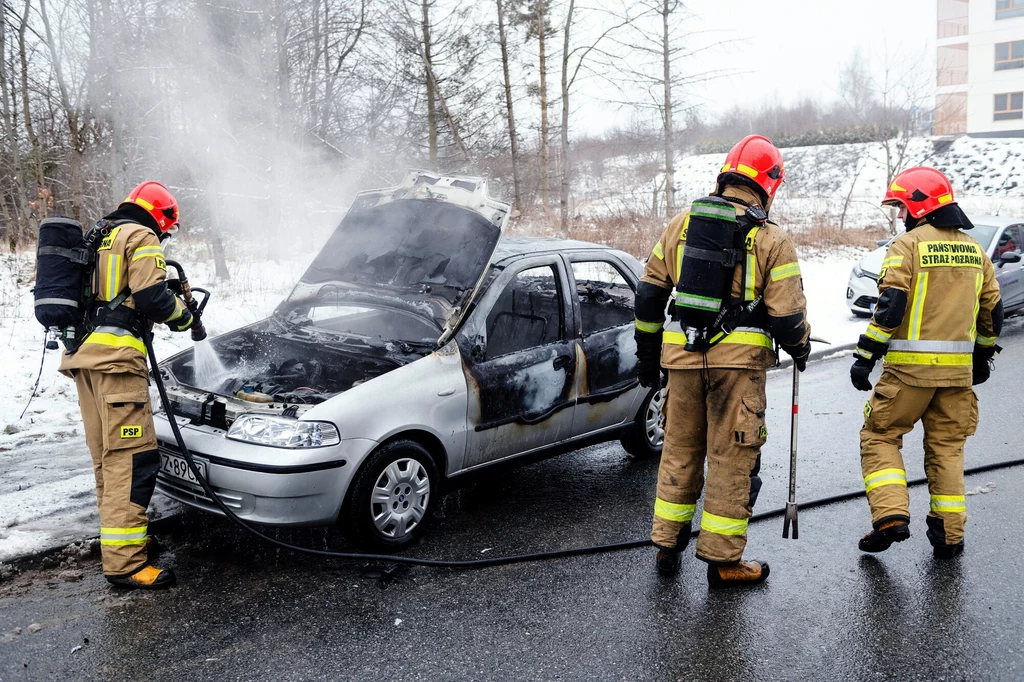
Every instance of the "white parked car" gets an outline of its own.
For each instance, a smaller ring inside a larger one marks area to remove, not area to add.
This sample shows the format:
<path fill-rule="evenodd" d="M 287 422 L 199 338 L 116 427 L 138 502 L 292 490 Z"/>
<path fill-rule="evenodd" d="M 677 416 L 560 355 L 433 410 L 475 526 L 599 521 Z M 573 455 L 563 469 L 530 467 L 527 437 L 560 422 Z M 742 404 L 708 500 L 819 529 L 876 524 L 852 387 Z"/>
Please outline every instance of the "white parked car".
<path fill-rule="evenodd" d="M 981 216 L 973 220 L 975 227 L 966 232 L 979 242 L 993 261 L 1002 293 L 1004 311 L 1008 313 L 1024 307 L 1024 267 L 1014 255 L 1019 257 L 1024 246 L 1024 220 L 1016 218 Z M 870 317 L 879 296 L 877 285 L 878 273 L 892 239 L 879 242 L 879 247 L 862 258 L 852 269 L 846 295 L 847 304 L 853 314 L 862 317 Z"/>

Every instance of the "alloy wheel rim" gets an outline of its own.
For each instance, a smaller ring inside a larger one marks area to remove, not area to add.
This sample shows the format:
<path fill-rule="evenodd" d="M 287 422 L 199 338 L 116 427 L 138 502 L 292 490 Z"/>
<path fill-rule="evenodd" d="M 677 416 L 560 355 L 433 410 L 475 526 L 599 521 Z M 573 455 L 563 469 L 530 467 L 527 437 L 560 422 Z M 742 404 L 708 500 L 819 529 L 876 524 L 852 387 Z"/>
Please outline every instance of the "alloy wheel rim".
<path fill-rule="evenodd" d="M 645 419 L 645 436 L 649 445 L 653 448 L 658 448 L 662 446 L 664 442 L 664 431 L 661 426 L 661 418 L 663 402 L 663 394 L 660 389 L 652 398 L 649 402 Z"/>
<path fill-rule="evenodd" d="M 379 475 L 371 493 L 370 510 L 375 527 L 383 536 L 394 539 L 401 539 L 408 536 L 423 520 L 429 503 L 430 489 L 430 480 L 426 469 L 417 459 L 403 458 L 390 463 Z"/>

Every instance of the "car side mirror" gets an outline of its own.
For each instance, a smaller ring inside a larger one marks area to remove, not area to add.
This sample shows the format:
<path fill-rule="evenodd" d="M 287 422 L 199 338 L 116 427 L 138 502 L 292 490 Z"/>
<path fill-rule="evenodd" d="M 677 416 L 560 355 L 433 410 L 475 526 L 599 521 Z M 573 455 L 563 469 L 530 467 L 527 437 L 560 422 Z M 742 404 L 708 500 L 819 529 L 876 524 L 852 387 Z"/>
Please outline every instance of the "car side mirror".
<path fill-rule="evenodd" d="M 1021 253 L 1016 251 L 1010 251 L 1000 255 L 998 259 L 1000 266 L 1010 263 L 1019 263 L 1022 259 Z"/>

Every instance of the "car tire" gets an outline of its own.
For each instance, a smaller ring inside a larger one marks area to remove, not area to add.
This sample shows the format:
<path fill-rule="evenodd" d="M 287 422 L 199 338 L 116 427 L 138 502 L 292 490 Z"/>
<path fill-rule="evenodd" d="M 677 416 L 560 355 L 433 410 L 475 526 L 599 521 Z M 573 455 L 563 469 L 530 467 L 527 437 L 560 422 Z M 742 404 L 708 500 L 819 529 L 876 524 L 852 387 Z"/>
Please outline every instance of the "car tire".
<path fill-rule="evenodd" d="M 369 456 L 355 477 L 347 500 L 339 517 L 340 530 L 351 540 L 366 550 L 390 552 L 409 546 L 421 536 L 430 519 L 434 499 L 439 495 L 440 481 L 435 462 L 429 452 L 420 444 L 411 440 L 397 440 L 382 445 Z"/>
<path fill-rule="evenodd" d="M 664 441 L 664 433 L 662 426 L 661 410 L 663 403 L 663 393 L 660 389 L 648 393 L 643 402 L 635 420 L 628 434 L 621 439 L 621 444 L 628 454 L 637 459 L 660 457 Z"/>

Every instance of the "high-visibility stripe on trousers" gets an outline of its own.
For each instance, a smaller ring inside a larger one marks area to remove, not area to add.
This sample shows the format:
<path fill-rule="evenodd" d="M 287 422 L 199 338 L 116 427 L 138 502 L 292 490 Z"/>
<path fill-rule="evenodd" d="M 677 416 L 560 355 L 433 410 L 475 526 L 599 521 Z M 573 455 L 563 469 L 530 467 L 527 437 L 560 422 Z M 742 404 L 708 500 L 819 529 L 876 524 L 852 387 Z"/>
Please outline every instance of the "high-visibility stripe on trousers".
<path fill-rule="evenodd" d="M 100 532 L 100 545 L 115 546 L 145 544 L 147 536 L 147 525 L 130 528 L 119 528 L 101 527 Z"/>
<path fill-rule="evenodd" d="M 956 544 L 962 540 L 966 518 L 963 471 L 963 450 L 967 437 L 973 434 L 977 425 L 977 398 L 970 387 L 921 387 L 905 384 L 891 369 L 885 369 L 865 409 L 865 422 L 860 434 L 863 477 L 875 527 L 890 519 L 910 520 L 910 506 L 904 462 L 900 449 L 903 437 L 920 421 L 924 428 L 924 467 L 928 480 L 930 499 L 927 536 L 933 544 Z"/>
<path fill-rule="evenodd" d="M 663 406 L 665 439 L 659 471 L 651 539 L 656 546 L 670 548 L 681 546 L 687 541 L 679 535 L 690 528 L 702 491 L 705 496 L 696 556 L 711 563 L 731 563 L 741 559 L 746 542 L 747 525 L 760 488 L 760 449 L 767 435 L 765 427 L 765 372 L 761 370 L 712 368 L 707 370 L 713 391 L 709 392 L 699 370 L 670 370 Z M 707 464 L 707 483 L 705 487 L 705 459 Z"/>

